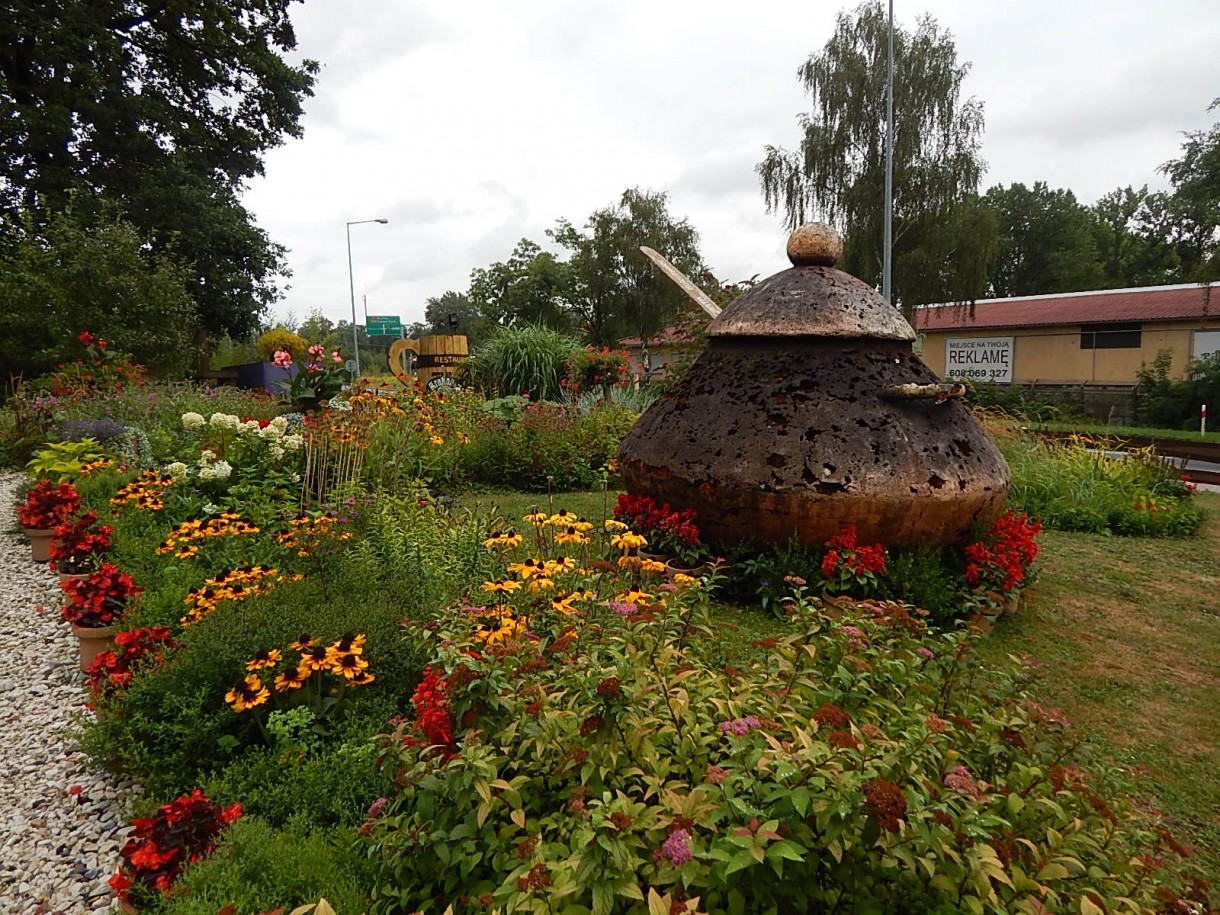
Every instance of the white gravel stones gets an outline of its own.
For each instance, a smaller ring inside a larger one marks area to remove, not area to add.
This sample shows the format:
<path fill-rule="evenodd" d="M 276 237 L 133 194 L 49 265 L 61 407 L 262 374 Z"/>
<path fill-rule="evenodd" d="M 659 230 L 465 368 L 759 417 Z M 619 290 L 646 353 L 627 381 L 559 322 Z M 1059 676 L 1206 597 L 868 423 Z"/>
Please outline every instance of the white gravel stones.
<path fill-rule="evenodd" d="M 28 546 L 19 535 L 13 505 L 21 474 L 1 473 L 0 478 L 0 638 L 5 646 L 0 664 L 0 912 L 4 915 L 100 915 L 111 911 L 113 902 L 107 881 L 119 864 L 118 852 L 127 834 L 129 817 L 124 799 L 136 788 L 133 784 L 93 770 L 73 738 L 75 723 L 88 713 L 82 675 L 78 671 L 76 642 L 58 612 L 62 596 L 48 567 L 31 561 Z"/>

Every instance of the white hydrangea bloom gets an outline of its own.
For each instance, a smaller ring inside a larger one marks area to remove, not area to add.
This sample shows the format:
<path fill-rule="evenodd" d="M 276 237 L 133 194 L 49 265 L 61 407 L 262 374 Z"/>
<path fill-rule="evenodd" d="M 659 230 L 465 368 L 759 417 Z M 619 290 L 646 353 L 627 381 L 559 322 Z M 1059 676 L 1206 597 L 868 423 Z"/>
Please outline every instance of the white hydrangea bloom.
<path fill-rule="evenodd" d="M 201 467 L 210 463 L 216 460 L 217 456 L 215 452 L 209 449 L 204 449 L 200 455 L 200 463 Z"/>
<path fill-rule="evenodd" d="M 217 480 L 222 481 L 228 478 L 231 474 L 232 470 L 232 466 L 226 461 L 221 460 L 200 468 L 199 477 L 203 480 Z"/>
<path fill-rule="evenodd" d="M 209 418 L 209 424 L 214 427 L 224 429 L 238 429 L 240 422 L 238 416 L 216 412 Z"/>
<path fill-rule="evenodd" d="M 202 427 L 206 422 L 204 418 L 201 414 L 193 412 L 187 412 L 182 415 L 182 421 L 183 425 L 186 430 L 193 430 Z"/>
<path fill-rule="evenodd" d="M 282 442 L 283 447 L 290 451 L 296 451 L 303 447 L 304 443 L 304 438 L 299 434 L 291 434 L 283 437 Z"/>
<path fill-rule="evenodd" d="M 274 428 L 281 434 L 286 431 L 288 424 L 287 419 L 283 416 L 277 416 L 271 420 L 267 428 Z"/>
<path fill-rule="evenodd" d="M 182 462 L 172 462 L 164 469 L 171 477 L 178 478 L 188 475 L 188 468 L 186 464 Z"/>
<path fill-rule="evenodd" d="M 249 419 L 239 424 L 239 431 L 246 433 L 252 433 L 257 434 L 261 431 L 259 421 L 255 419 Z"/>
<path fill-rule="evenodd" d="M 277 440 L 283 436 L 284 432 L 282 427 L 271 424 L 259 430 L 259 436 L 266 441 L 273 441 Z"/>
<path fill-rule="evenodd" d="M 270 456 L 274 459 L 278 460 L 283 458 L 286 454 L 284 447 L 278 444 L 272 444 L 269 449 Z"/>

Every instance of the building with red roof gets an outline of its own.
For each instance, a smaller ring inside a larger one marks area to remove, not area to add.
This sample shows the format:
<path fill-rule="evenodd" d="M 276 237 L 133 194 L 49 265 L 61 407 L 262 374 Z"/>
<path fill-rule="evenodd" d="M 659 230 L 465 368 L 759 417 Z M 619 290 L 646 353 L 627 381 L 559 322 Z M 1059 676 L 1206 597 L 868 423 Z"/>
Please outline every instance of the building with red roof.
<path fill-rule="evenodd" d="M 1119 289 L 982 300 L 972 305 L 937 305 L 918 308 L 914 323 L 921 340 L 923 361 L 944 377 L 954 376 L 1001 383 L 1096 384 L 1134 384 L 1141 365 L 1151 364 L 1161 350 L 1171 353 L 1171 375 L 1181 375 L 1189 361 L 1220 352 L 1220 283 Z"/>

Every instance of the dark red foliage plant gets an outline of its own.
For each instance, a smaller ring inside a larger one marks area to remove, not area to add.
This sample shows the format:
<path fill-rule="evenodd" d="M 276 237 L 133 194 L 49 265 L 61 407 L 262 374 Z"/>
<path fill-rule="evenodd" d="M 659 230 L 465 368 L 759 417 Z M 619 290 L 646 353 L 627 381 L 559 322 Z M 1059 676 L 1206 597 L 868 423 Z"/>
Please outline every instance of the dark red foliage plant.
<path fill-rule="evenodd" d="M 55 528 L 64 523 L 80 506 L 81 502 L 79 494 L 73 485 L 67 482 L 55 484 L 46 479 L 40 479 L 27 493 L 24 503 L 17 508 L 18 521 L 23 527 L 43 530 Z"/>
<path fill-rule="evenodd" d="M 58 571 L 65 573 L 82 573 L 96 566 L 101 554 L 111 548 L 111 525 L 99 524 L 96 512 L 89 511 L 72 520 L 63 522 L 54 529 L 54 539 L 50 551 L 50 556 Z"/>
<path fill-rule="evenodd" d="M 114 564 L 107 562 L 83 579 L 70 579 L 61 583 L 60 587 L 66 595 L 67 601 L 61 612 L 64 619 L 68 622 L 81 627 L 102 627 L 110 625 L 118 619 L 130 598 L 141 592 L 130 576 L 120 571 Z"/>
<path fill-rule="evenodd" d="M 120 853 L 123 863 L 109 882 L 121 901 L 130 902 L 133 889 L 162 894 L 168 891 L 186 864 L 195 862 L 215 849 L 218 838 L 223 828 L 241 816 L 242 812 L 240 803 L 224 808 L 214 804 L 197 789 L 163 806 L 151 817 L 133 819 L 131 834 Z"/>
<path fill-rule="evenodd" d="M 160 663 L 166 651 L 174 649 L 178 645 L 171 637 L 169 629 L 163 625 L 134 629 L 118 633 L 113 640 L 116 646 L 115 650 L 100 653 L 90 666 L 86 674 L 86 684 L 94 700 L 120 698 L 123 691 L 131 681 L 135 667 L 142 665 L 154 665 Z"/>

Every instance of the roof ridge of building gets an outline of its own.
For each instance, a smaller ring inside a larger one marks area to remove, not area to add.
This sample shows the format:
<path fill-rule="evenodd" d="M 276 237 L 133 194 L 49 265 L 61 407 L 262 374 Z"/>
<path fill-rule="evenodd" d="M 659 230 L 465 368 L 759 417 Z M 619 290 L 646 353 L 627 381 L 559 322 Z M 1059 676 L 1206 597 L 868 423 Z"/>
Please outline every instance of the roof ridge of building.
<path fill-rule="evenodd" d="M 1174 284 L 1155 286 L 1127 287 L 1097 290 L 1042 294 L 1031 296 L 1015 296 L 977 299 L 972 302 L 952 303 L 936 303 L 918 306 L 915 310 L 942 308 L 958 308 L 972 305 L 977 306 L 983 304 L 1039 301 L 1102 295 L 1144 293 L 1193 289 L 1205 289 L 1211 287 L 1220 287 L 1220 283 L 1205 282 Z"/>

